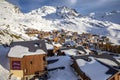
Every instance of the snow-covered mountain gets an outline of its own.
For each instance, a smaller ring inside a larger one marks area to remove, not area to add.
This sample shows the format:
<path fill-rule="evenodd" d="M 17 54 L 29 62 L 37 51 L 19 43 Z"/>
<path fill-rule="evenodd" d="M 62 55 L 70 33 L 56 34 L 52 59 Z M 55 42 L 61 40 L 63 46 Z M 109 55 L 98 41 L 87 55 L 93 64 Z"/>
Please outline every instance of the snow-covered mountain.
<path fill-rule="evenodd" d="M 115 11 L 101 13 L 90 13 L 89 16 L 95 19 L 103 21 L 109 21 L 115 23 L 120 24 L 120 10 L 113 10 Z"/>
<path fill-rule="evenodd" d="M 7 43 L 11 41 L 18 40 L 29 40 L 34 38 L 30 38 L 27 34 L 26 36 L 25 31 L 27 28 L 31 28 L 41 30 L 48 31 L 56 29 L 63 29 L 73 31 L 75 31 L 79 33 L 86 32 L 92 33 L 94 34 L 105 35 L 109 37 L 111 41 L 117 44 L 118 43 L 120 43 L 120 25 L 111 22 L 98 20 L 90 17 L 89 16 L 87 17 L 83 16 L 74 9 L 69 8 L 64 6 L 62 7 L 44 6 L 38 9 L 32 11 L 28 13 L 23 13 L 15 6 L 5 1 L 0 1 L 0 29 L 1 27 L 0 34 L 0 42 L 3 43 Z"/>

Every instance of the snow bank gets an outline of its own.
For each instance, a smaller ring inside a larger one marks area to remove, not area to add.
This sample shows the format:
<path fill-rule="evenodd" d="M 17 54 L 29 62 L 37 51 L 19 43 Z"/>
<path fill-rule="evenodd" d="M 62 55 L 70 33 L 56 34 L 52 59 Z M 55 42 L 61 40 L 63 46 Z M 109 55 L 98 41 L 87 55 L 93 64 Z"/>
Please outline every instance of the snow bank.
<path fill-rule="evenodd" d="M 5 68 L 0 65 L 0 80 L 7 80 L 8 79 L 9 71 L 5 69 Z"/>
<path fill-rule="evenodd" d="M 6 48 L 1 45 L 0 46 L 0 80 L 7 80 L 8 79 L 9 71 L 8 72 L 9 68 L 9 61 L 7 55 L 7 53 L 9 49 L 8 47 Z"/>
<path fill-rule="evenodd" d="M 47 50 L 50 50 L 54 48 L 52 44 L 46 43 L 45 42 Z"/>

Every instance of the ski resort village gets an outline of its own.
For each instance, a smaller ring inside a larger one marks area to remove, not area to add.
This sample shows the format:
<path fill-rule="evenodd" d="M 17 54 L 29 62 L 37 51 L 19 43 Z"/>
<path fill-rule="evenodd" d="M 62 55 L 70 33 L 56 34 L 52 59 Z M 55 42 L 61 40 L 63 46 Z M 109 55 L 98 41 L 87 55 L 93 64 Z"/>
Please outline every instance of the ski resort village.
<path fill-rule="evenodd" d="M 44 6 L 40 8 L 31 11 L 27 13 L 21 12 L 22 7 L 19 4 L 19 0 L 14 2 L 14 0 L 1 0 L 0 3 L 0 80 L 120 80 L 120 23 L 109 21 L 103 21 L 100 19 L 94 18 L 95 16 L 92 12 L 90 15 L 84 16 L 79 13 L 74 9 L 69 8 L 65 6 L 58 7 L 48 6 Z M 110 18 L 120 15 L 120 11 L 118 10 L 116 11 L 107 13 L 106 17 L 109 15 Z"/>

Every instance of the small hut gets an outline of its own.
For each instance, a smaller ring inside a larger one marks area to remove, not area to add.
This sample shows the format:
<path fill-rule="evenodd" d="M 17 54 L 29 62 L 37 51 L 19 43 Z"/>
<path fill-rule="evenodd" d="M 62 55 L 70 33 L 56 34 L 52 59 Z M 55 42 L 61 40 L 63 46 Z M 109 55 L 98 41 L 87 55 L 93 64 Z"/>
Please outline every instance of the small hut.
<path fill-rule="evenodd" d="M 8 56 L 10 60 L 10 73 L 25 80 L 28 79 L 28 80 L 36 74 L 34 73 L 39 73 L 39 75 L 45 74 L 46 72 L 47 61 L 46 60 L 47 51 L 44 40 L 37 40 L 33 41 L 28 41 L 14 42 L 11 44 L 11 48 L 8 54 Z"/>

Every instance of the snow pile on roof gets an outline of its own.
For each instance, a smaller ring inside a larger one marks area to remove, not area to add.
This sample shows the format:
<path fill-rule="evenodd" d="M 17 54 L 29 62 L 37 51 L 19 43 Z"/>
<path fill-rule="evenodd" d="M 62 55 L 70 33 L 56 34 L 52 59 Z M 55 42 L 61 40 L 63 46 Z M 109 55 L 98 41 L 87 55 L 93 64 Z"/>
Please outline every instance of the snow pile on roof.
<path fill-rule="evenodd" d="M 120 54 L 118 57 L 114 57 L 120 64 Z"/>
<path fill-rule="evenodd" d="M 50 77 L 51 78 L 47 80 L 78 80 L 77 77 L 77 75 L 73 73 L 75 72 L 71 69 L 73 68 L 69 66 L 72 64 L 72 61 L 70 57 L 66 56 L 60 56 L 58 57 L 49 57 L 48 60 L 60 59 L 56 62 L 51 64 L 48 64 L 48 69 L 59 67 L 61 67 L 61 66 L 66 68 L 63 70 L 58 70 L 60 69 L 52 71 L 49 72 Z"/>
<path fill-rule="evenodd" d="M 64 51 L 66 55 L 76 55 L 76 49 L 69 49 L 67 50 L 62 50 L 63 53 Z"/>
<path fill-rule="evenodd" d="M 52 44 L 46 43 L 45 42 L 47 50 L 50 50 L 54 48 Z"/>
<path fill-rule="evenodd" d="M 91 51 L 88 49 L 84 49 L 87 53 L 89 55 Z"/>
<path fill-rule="evenodd" d="M 61 47 L 63 46 L 59 43 L 53 43 L 53 46 L 57 47 Z"/>
<path fill-rule="evenodd" d="M 97 58 L 96 59 L 106 64 L 108 64 L 112 66 L 118 66 L 115 62 L 109 59 Z"/>
<path fill-rule="evenodd" d="M 108 79 L 111 75 L 112 74 L 106 74 L 106 72 L 110 69 L 104 65 L 103 65 L 97 61 L 95 60 L 93 59 L 95 58 L 89 57 L 93 60 L 92 61 L 88 62 L 82 59 L 78 59 L 76 60 L 78 65 L 83 72 L 89 77 L 90 77 L 91 80 L 104 80 Z"/>
<path fill-rule="evenodd" d="M 74 49 L 69 49 L 65 50 L 60 50 L 63 52 L 67 55 L 71 55 L 75 56 L 79 54 L 76 53 L 79 52 L 83 54 L 84 54 L 84 52 L 80 50 Z"/>
<path fill-rule="evenodd" d="M 21 45 L 12 47 L 8 55 L 9 57 L 13 57 L 22 58 L 27 55 L 31 55 L 42 54 L 46 54 L 46 52 L 45 52 L 41 49 L 39 49 L 34 52 L 30 52 L 28 47 L 20 46 Z"/>

